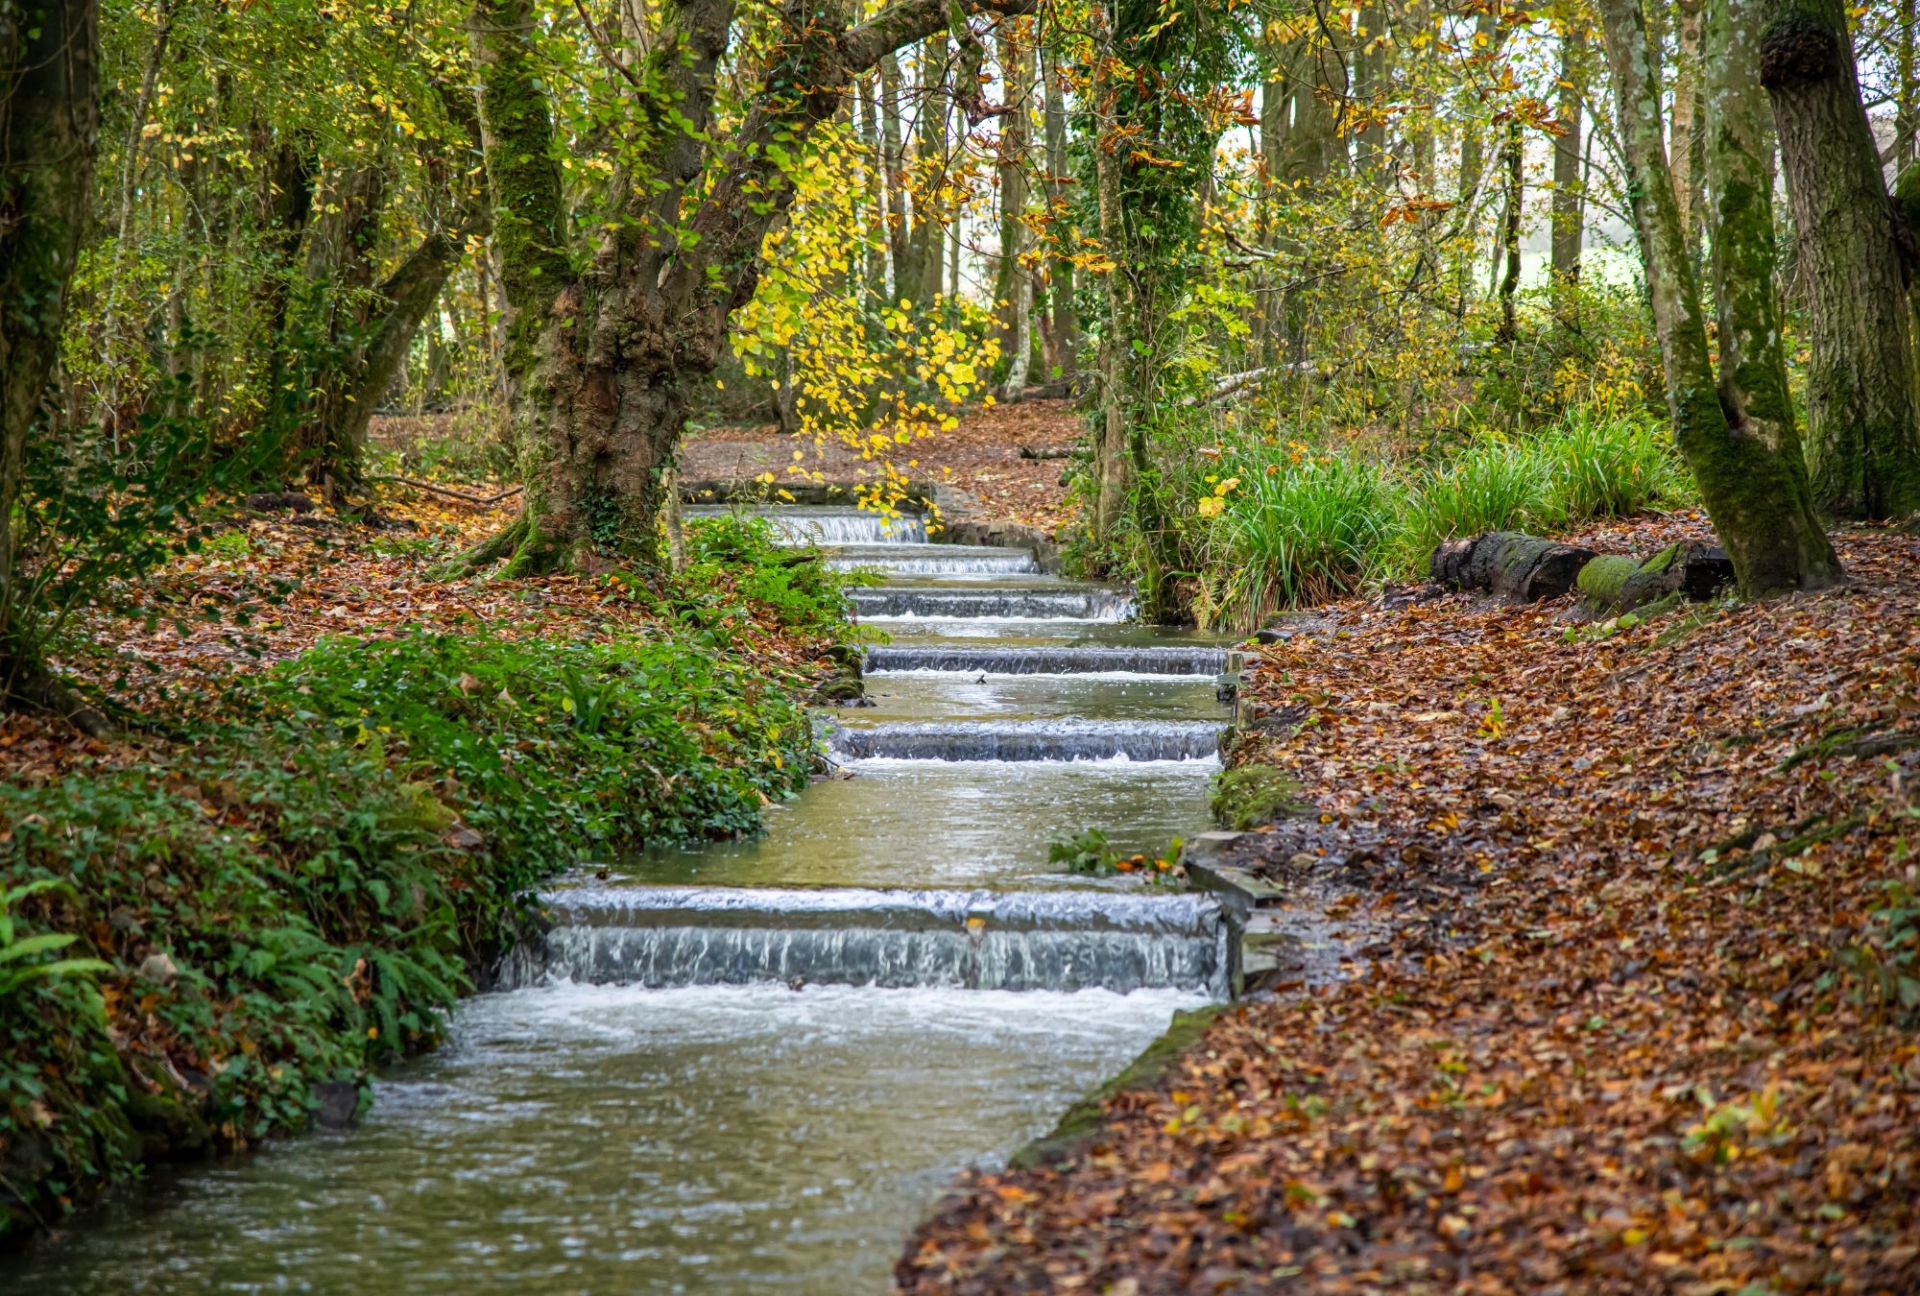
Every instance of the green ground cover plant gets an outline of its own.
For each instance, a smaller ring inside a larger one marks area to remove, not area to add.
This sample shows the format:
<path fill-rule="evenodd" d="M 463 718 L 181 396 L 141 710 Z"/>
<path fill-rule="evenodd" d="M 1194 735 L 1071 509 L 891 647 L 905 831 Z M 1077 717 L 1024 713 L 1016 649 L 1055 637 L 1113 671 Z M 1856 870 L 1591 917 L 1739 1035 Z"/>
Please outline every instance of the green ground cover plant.
<path fill-rule="evenodd" d="M 236 1148 L 358 1106 L 372 1068 L 435 1043 L 456 996 L 483 981 L 528 914 L 532 888 L 559 869 L 647 842 L 724 838 L 757 831 L 763 806 L 806 785 L 814 741 L 799 698 L 812 677 L 775 657 L 736 650 L 748 627 L 820 644 L 839 620 L 839 580 L 808 555 L 776 550 L 765 524 L 720 520 L 691 528 L 689 572 L 668 586 L 629 585 L 653 615 L 613 627 L 562 622 L 532 638 L 486 630 L 335 637 L 268 671 L 231 680 L 210 724 L 184 726 L 178 738 L 44 780 L 0 783 L 0 1188 L 0 1237 L 42 1226 L 147 1162 Z"/>

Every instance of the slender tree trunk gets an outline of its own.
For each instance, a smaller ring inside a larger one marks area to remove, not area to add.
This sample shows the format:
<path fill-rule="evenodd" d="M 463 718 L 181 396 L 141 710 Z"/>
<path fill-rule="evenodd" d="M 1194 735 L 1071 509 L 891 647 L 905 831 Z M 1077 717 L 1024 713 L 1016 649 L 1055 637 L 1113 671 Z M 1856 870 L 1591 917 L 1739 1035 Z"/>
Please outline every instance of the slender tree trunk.
<path fill-rule="evenodd" d="M 890 52 L 881 61 L 878 69 L 881 89 L 882 143 L 887 195 L 887 222 L 892 279 L 890 301 L 897 303 L 908 296 L 916 279 L 911 270 L 910 215 L 907 209 L 907 182 L 901 116 L 901 75 L 897 56 Z"/>
<path fill-rule="evenodd" d="M 999 173 L 1000 219 L 1000 264 L 996 287 L 998 300 L 1004 303 L 1001 318 L 1001 346 L 1010 360 L 1000 399 L 1017 402 L 1028 381 L 1031 349 L 1032 275 L 1021 259 L 1027 251 L 1029 230 L 1024 219 L 1028 202 L 1029 102 L 1032 88 L 1034 54 L 1023 33 L 1012 33 L 1003 25 L 999 54 L 1010 112 L 1001 117 Z"/>
<path fill-rule="evenodd" d="M 1899 13 L 1895 52 L 1896 111 L 1895 115 L 1894 174 L 1899 177 L 1916 162 L 1916 141 L 1920 134 L 1920 70 L 1916 58 L 1916 42 L 1920 37 L 1915 27 L 1920 23 L 1920 7 L 1915 0 L 1899 0 Z"/>
<path fill-rule="evenodd" d="M 1759 50 L 1759 76 L 1771 98 L 1812 324 L 1806 389 L 1809 418 L 1808 458 L 1816 504 L 1835 517 L 1902 518 L 1920 508 L 1920 411 L 1916 411 L 1910 326 L 1895 218 L 1862 102 L 1842 0 L 1766 0 L 1767 19 Z"/>
<path fill-rule="evenodd" d="M 1731 423 L 1714 379 L 1705 323 L 1664 145 L 1659 68 L 1639 0 L 1599 0 L 1628 186 L 1649 297 L 1660 344 L 1676 440 L 1693 471 L 1722 542 L 1734 564 L 1742 590 L 1752 596 L 1829 584 L 1838 575 L 1838 565 L 1791 453 Z"/>
<path fill-rule="evenodd" d="M 1098 67 L 1093 82 L 1093 152 L 1100 239 L 1113 266 L 1106 274 L 1107 320 L 1101 339 L 1102 396 L 1095 441 L 1095 463 L 1098 486 L 1093 528 L 1096 540 L 1104 544 L 1114 536 L 1125 512 L 1134 472 L 1128 441 L 1129 422 L 1138 412 L 1136 327 L 1138 314 L 1129 262 L 1121 190 L 1122 176 L 1114 112 L 1120 88 L 1109 78 L 1113 37 L 1106 2 L 1097 0 L 1094 6 Z"/>
<path fill-rule="evenodd" d="M 1388 159 L 1387 130 L 1379 118 L 1390 84 L 1390 47 L 1385 40 L 1388 34 L 1386 8 L 1377 2 L 1361 7 L 1357 48 L 1350 58 L 1355 74 L 1353 87 L 1363 124 L 1357 132 L 1357 164 L 1360 174 L 1377 184 L 1385 182 Z"/>
<path fill-rule="evenodd" d="M 1498 339 L 1509 346 L 1517 340 L 1517 295 L 1521 272 L 1521 230 L 1524 194 L 1524 142 L 1519 121 L 1515 119 L 1507 124 L 1503 155 L 1506 178 L 1506 199 L 1501 239 L 1504 258 L 1504 272 L 1498 292 L 1501 314 Z"/>
<path fill-rule="evenodd" d="M 926 40 L 920 52 L 918 71 L 917 133 L 910 261 L 910 290 L 901 294 L 925 304 L 939 294 L 944 276 L 948 215 L 941 210 L 936 194 L 946 167 L 950 98 L 942 92 L 948 61 L 948 45 L 945 35 Z"/>
<path fill-rule="evenodd" d="M 33 583 L 15 526 L 31 444 L 52 436 L 50 392 L 58 366 L 71 277 L 93 216 L 93 171 L 99 132 L 99 33 L 96 0 L 48 0 L 29 15 L 18 8 L 0 17 L 0 404 L 0 694 L 11 704 L 53 711 L 98 737 L 110 731 L 104 717 L 73 700 L 41 663 L 39 636 L 42 609 L 31 606 L 26 592 Z"/>
<path fill-rule="evenodd" d="M 1701 177 L 1699 131 L 1703 22 L 1702 0 L 1677 0 L 1677 54 L 1669 155 L 1682 227 L 1690 246 L 1697 246 L 1699 239 L 1697 212 Z"/>
<path fill-rule="evenodd" d="M 1562 36 L 1557 119 L 1562 133 L 1555 138 L 1551 211 L 1551 255 L 1552 289 L 1556 315 L 1564 325 L 1573 323 L 1574 286 L 1579 276 L 1583 247 L 1584 201 L 1582 169 L 1582 135 L 1583 125 L 1581 53 L 1585 38 L 1571 26 Z"/>
<path fill-rule="evenodd" d="M 1073 224 L 1067 196 L 1070 168 L 1067 146 L 1067 112 L 1060 71 L 1051 53 L 1043 47 L 1041 55 L 1044 86 L 1047 179 L 1045 189 L 1049 212 L 1049 238 L 1055 249 L 1065 248 Z M 1075 295 L 1075 266 L 1069 255 L 1054 255 L 1049 270 L 1048 303 L 1054 352 L 1049 358 L 1049 379 L 1075 380 L 1081 343 Z"/>
<path fill-rule="evenodd" d="M 887 273 L 890 232 L 888 201 L 887 160 L 883 145 L 876 91 L 876 77 L 870 76 L 862 80 L 858 91 L 862 141 L 866 149 L 867 203 L 873 225 L 863 274 L 866 302 L 870 310 L 889 301 Z"/>

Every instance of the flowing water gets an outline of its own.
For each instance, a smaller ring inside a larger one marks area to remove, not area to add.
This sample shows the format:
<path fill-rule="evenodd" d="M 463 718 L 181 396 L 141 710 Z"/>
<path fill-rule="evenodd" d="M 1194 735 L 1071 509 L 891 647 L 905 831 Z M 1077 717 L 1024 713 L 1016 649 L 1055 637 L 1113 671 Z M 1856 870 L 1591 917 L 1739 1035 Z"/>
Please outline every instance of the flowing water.
<path fill-rule="evenodd" d="M 831 508 L 770 510 L 789 543 L 834 545 L 829 562 L 883 574 L 854 598 L 859 617 L 892 637 L 868 656 L 868 705 L 822 719 L 826 750 L 843 772 L 769 812 L 769 831 L 750 841 L 644 852 L 558 882 L 545 898 L 550 931 L 502 970 L 507 989 L 462 1004 L 443 1049 L 380 1080 L 372 1113 L 355 1131 L 288 1140 L 233 1164 L 165 1175 L 0 1269 L 4 1292 L 417 1291 L 462 1287 L 531 1292 L 657 1291 L 854 1293 L 883 1291 L 902 1237 L 957 1171 L 1002 1159 L 1164 1030 L 1173 1012 L 1225 994 L 1230 934 L 1212 899 L 1071 874 L 1047 860 L 1047 843 L 1098 826 L 1122 852 L 1158 849 L 1205 826 L 1204 797 L 1224 716 L 1212 677 L 1234 663 L 1216 643 L 1132 626 L 1123 594 L 1041 575 L 1027 551 L 929 544 L 921 522 Z"/>

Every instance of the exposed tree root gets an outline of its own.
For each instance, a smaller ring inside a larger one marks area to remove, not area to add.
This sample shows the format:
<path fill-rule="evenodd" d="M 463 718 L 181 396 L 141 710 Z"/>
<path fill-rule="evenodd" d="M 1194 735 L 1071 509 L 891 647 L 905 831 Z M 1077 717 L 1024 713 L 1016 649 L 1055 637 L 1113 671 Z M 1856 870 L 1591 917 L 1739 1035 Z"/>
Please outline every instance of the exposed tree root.
<path fill-rule="evenodd" d="M 104 713 L 77 698 L 67 685 L 36 659 L 21 655 L 9 655 L 6 660 L 11 681 L 5 698 L 9 703 L 22 709 L 59 716 L 90 737 L 104 741 L 111 739 L 115 733 L 114 726 Z"/>

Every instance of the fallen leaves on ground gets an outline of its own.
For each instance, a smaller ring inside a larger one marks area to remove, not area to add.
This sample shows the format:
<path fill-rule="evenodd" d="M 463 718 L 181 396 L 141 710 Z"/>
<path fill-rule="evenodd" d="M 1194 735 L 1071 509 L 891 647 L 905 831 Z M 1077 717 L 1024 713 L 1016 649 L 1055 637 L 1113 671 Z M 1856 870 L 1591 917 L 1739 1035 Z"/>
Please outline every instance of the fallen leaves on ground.
<path fill-rule="evenodd" d="M 1030 459 L 1021 457 L 1021 447 L 1060 452 L 1068 450 L 1083 432 L 1083 420 L 1069 400 L 1036 400 L 963 411 L 958 426 L 893 448 L 893 468 L 907 478 L 937 480 L 969 492 L 983 502 L 982 518 L 1015 521 L 1052 530 L 1072 516 L 1060 478 L 1067 464 L 1062 458 Z M 879 465 L 834 441 L 817 454 L 810 438 L 783 435 L 771 426 L 751 428 L 717 428 L 688 437 L 681 450 L 681 468 L 685 480 L 749 480 L 768 470 L 784 481 L 790 464 L 837 482 L 866 480 L 880 474 Z M 804 457 L 797 462 L 792 457 L 797 446 Z"/>
<path fill-rule="evenodd" d="M 1328 839 L 1371 843 L 1336 865 L 1388 913 L 1395 929 L 1350 980 L 1230 1009 L 1158 1088 L 1115 1095 L 1095 1143 L 1055 1166 L 971 1176 L 914 1236 L 896 1272 L 904 1291 L 1331 1292 L 1909 1293 L 1920 1289 L 1920 1055 L 1911 1019 L 1875 993 L 1856 962 L 1889 879 L 1914 885 L 1912 784 L 1920 761 L 1920 542 L 1894 531 L 1840 535 L 1848 587 L 1751 606 L 1688 610 L 1603 639 L 1567 634 L 1566 606 L 1496 607 L 1458 596 L 1400 607 L 1352 604 L 1321 610 L 1321 630 L 1269 648 L 1245 685 L 1254 711 L 1281 716 L 1239 754 L 1295 769 L 1326 816 Z M 1312 821 L 1246 839 L 1242 859 L 1281 875 Z M 1652 551 L 1666 523 L 1611 537 L 1629 551 Z"/>

